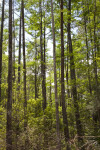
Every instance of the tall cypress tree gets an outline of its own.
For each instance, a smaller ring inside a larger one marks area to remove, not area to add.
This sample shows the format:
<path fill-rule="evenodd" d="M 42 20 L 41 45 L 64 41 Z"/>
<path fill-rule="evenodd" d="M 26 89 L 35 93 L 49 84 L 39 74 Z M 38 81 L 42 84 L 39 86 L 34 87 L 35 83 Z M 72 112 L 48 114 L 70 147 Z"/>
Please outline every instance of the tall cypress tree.
<path fill-rule="evenodd" d="M 44 106 L 43 107 L 46 108 L 46 27 L 45 27 L 45 14 L 44 14 L 44 55 L 43 55 L 43 94 L 44 96 L 43 97 L 44 97 Z M 44 12 L 45 13 L 45 12 Z"/>
<path fill-rule="evenodd" d="M 64 128 L 65 141 L 68 142 L 69 140 L 69 135 L 68 122 L 66 109 L 65 102 L 65 93 L 64 78 L 64 40 L 63 25 L 63 0 L 61 0 L 61 6 L 60 4 L 61 8 L 61 95 L 62 109 L 63 118 Z M 69 150 L 70 149 L 68 145 L 67 148 Z"/>
<path fill-rule="evenodd" d="M 3 33 L 4 19 L 4 8 L 5 0 L 3 0 L 2 5 L 2 14 L 1 23 L 1 27 L 0 40 L 0 103 L 2 99 L 1 96 L 1 86 L 2 80 L 1 82 L 2 78 L 2 49 L 3 37 Z"/>
<path fill-rule="evenodd" d="M 20 13 L 20 19 L 19 32 L 19 48 L 18 61 L 18 85 L 17 89 L 18 95 L 18 101 L 20 105 L 20 75 L 21 67 L 20 69 L 21 65 L 21 28 L 22 24 L 21 11 Z M 18 147 L 18 142 L 19 128 L 19 119 L 17 115 L 16 118 L 16 150 Z M 19 106 L 18 104 L 17 111 L 18 113 L 19 110 Z"/>
<path fill-rule="evenodd" d="M 85 8 L 83 8 L 84 18 L 84 22 L 85 36 L 85 40 L 87 52 L 87 73 L 88 79 L 89 91 L 91 95 L 92 93 L 91 81 L 90 74 L 90 70 L 89 66 L 90 68 L 89 61 L 89 51 L 88 40 L 87 31 L 88 33 L 87 28 L 87 22 L 85 12 Z M 83 4 L 84 4 L 84 3 L 83 2 Z"/>
<path fill-rule="evenodd" d="M 37 89 L 38 91 L 37 86 L 37 47 L 36 34 L 36 30 L 35 32 L 35 99 L 38 98 L 38 92 Z"/>
<path fill-rule="evenodd" d="M 25 150 L 28 150 L 28 144 L 27 129 L 27 99 L 26 84 L 26 62 L 25 47 L 25 32 L 24 17 L 24 0 L 22 0 L 22 31 L 23 45 L 23 71 L 24 79 L 23 77 L 24 81 L 24 130 L 26 134 L 25 141 Z"/>
<path fill-rule="evenodd" d="M 56 111 L 56 124 L 57 138 L 58 150 L 61 150 L 61 147 L 60 134 L 59 119 L 59 112 L 58 105 L 59 107 L 57 92 L 57 79 L 56 64 L 56 54 L 55 39 L 55 32 L 54 21 L 53 6 L 53 0 L 51 0 L 51 7 L 52 21 L 52 27 L 53 41 L 53 58 L 54 62 L 53 60 L 54 68 L 54 79 L 55 93 L 55 97 Z"/>
<path fill-rule="evenodd" d="M 42 85 L 42 91 L 43 105 L 43 110 L 45 110 L 46 106 L 46 94 L 45 81 L 45 64 L 44 63 L 45 59 L 43 53 L 43 39 L 42 41 L 43 35 L 43 28 L 42 30 L 43 26 L 42 20 L 43 16 L 42 9 L 42 4 L 41 0 L 39 1 L 40 7 L 40 45 L 41 59 L 41 71 Z"/>
<path fill-rule="evenodd" d="M 13 10 L 12 19 L 12 52 L 13 66 L 13 82 L 15 82 L 15 27 L 14 14 L 14 1 L 16 0 L 13 0 L 12 3 L 12 12 Z"/>
<path fill-rule="evenodd" d="M 96 4 L 97 6 L 97 2 L 98 1 L 94 0 L 94 53 L 93 51 L 94 59 L 93 61 L 94 65 L 94 69 L 95 81 L 95 96 L 97 108 L 96 107 L 97 111 L 96 114 L 97 112 L 97 116 L 99 123 L 99 128 L 100 126 L 100 104 L 99 106 L 100 100 L 100 93 L 99 84 L 98 77 L 98 73 L 97 68 L 98 70 L 97 61 L 97 43 L 96 28 L 96 14 L 97 8 Z"/>
<path fill-rule="evenodd" d="M 80 119 L 80 115 L 78 101 L 77 94 L 76 81 L 75 66 L 74 60 L 73 49 L 72 45 L 71 32 L 71 0 L 69 0 L 68 7 L 69 16 L 68 21 L 68 30 L 67 28 L 68 32 L 68 40 L 69 46 L 70 60 L 70 75 L 72 83 L 72 94 L 74 102 L 75 115 L 76 121 L 76 126 L 77 130 L 78 140 L 80 147 L 83 143 L 83 139 L 82 137 L 84 134 L 81 121 Z"/>
<path fill-rule="evenodd" d="M 7 108 L 7 119 L 6 134 L 6 150 L 12 150 L 12 0 L 9 0 L 9 55 L 8 70 L 8 93 Z"/>
<path fill-rule="evenodd" d="M 20 69 L 21 61 L 21 32 L 22 22 L 21 11 L 20 14 L 20 19 L 19 32 L 19 50 L 18 63 L 18 89 L 20 93 L 20 75 L 21 67 Z"/>
<path fill-rule="evenodd" d="M 22 34 L 23 42 L 23 67 L 24 81 L 24 113 L 25 119 L 24 126 L 24 130 L 26 130 L 27 125 L 27 121 L 26 117 L 27 113 L 27 101 L 26 88 L 26 62 L 25 49 L 25 32 L 24 19 L 24 1 L 22 0 L 22 26 L 23 36 Z"/>

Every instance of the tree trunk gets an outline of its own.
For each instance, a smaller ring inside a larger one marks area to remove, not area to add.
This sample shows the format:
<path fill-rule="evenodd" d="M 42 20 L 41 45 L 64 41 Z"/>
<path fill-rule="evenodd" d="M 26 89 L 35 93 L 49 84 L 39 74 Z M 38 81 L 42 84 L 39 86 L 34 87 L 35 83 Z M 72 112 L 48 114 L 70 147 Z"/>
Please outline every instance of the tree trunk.
<path fill-rule="evenodd" d="M 43 39 L 42 41 L 43 36 L 42 25 L 42 5 L 41 0 L 40 1 L 40 16 L 41 14 L 40 19 L 40 44 L 41 58 L 41 71 L 42 85 L 42 91 L 43 105 L 43 110 L 45 110 L 46 106 L 46 94 L 45 81 L 45 73 L 44 75 L 45 71 L 45 67 L 43 66 L 45 66 L 44 61 L 45 59 L 43 55 Z M 44 48 L 45 48 L 45 47 L 44 46 Z M 45 53 L 44 54 L 45 56 Z"/>
<path fill-rule="evenodd" d="M 84 16 L 84 20 L 85 34 L 86 42 L 87 56 L 87 72 L 88 80 L 89 90 L 90 94 L 92 94 L 92 90 L 91 83 L 90 71 L 89 66 L 90 68 L 89 63 L 89 51 L 88 44 L 87 31 L 86 18 L 85 14 Z M 83 7 L 83 13 L 85 11 Z"/>
<path fill-rule="evenodd" d="M 68 71 L 69 67 L 68 63 L 69 59 L 68 54 L 68 42 L 67 44 L 67 63 L 66 76 L 67 88 L 67 89 L 68 98 L 70 98 L 70 94 L 69 85 L 68 79 L 69 81 L 69 72 Z"/>
<path fill-rule="evenodd" d="M 3 0 L 2 5 L 2 12 L 1 25 L 1 31 L 0 35 L 1 33 L 0 38 L 0 103 L 2 99 L 1 94 L 1 88 L 2 80 L 1 82 L 2 78 L 2 49 L 3 37 L 3 33 L 4 19 L 4 8 L 5 0 Z"/>
<path fill-rule="evenodd" d="M 15 82 L 15 29 L 14 16 L 14 0 L 13 1 L 13 9 L 12 22 L 12 51 L 13 55 L 12 53 L 13 65 L 13 82 Z"/>
<path fill-rule="evenodd" d="M 21 58 L 21 20 L 22 22 L 21 17 L 21 11 L 20 13 L 20 19 L 19 32 L 19 48 L 18 61 L 18 85 L 17 89 L 18 95 L 18 102 L 20 102 L 20 72 Z M 16 150 L 18 147 L 18 142 L 19 128 L 19 120 L 17 115 L 16 118 Z M 16 113 L 19 112 L 19 106 L 18 104 L 17 111 Z"/>
<path fill-rule="evenodd" d="M 37 48 L 36 35 L 36 30 L 35 33 L 35 101 L 37 97 L 38 99 L 37 86 L 37 64 L 36 66 L 37 62 Z"/>
<path fill-rule="evenodd" d="M 51 80 L 51 72 L 50 74 L 50 103 L 52 106 L 52 95 L 51 92 L 52 94 L 51 90 L 52 92 Z"/>
<path fill-rule="evenodd" d="M 58 150 L 61 150 L 61 147 L 60 134 L 59 119 L 59 114 L 58 103 L 57 88 L 57 80 L 56 65 L 56 57 L 55 42 L 55 32 L 54 21 L 53 6 L 53 0 L 51 0 L 51 7 L 52 21 L 52 27 L 53 41 L 53 57 L 54 63 L 53 61 L 54 65 L 54 79 L 55 93 L 55 97 L 56 111 L 56 123 L 57 137 L 57 146 Z"/>
<path fill-rule="evenodd" d="M 82 124 L 80 118 L 79 108 L 77 94 L 76 82 L 75 67 L 73 52 L 72 44 L 71 35 L 71 28 L 70 26 L 71 22 L 70 24 L 71 20 L 71 0 L 69 0 L 69 4 L 68 9 L 69 13 L 68 26 L 68 40 L 69 46 L 70 60 L 70 73 L 72 84 L 72 93 L 74 102 L 75 114 L 76 120 L 76 124 L 78 139 L 79 144 L 81 147 L 83 143 L 84 145 L 83 139 L 84 138 L 80 137 L 84 135 Z"/>
<path fill-rule="evenodd" d="M 20 19 L 19 32 L 19 50 L 18 63 L 18 90 L 20 93 L 20 74 L 21 68 L 20 70 L 21 60 L 21 30 L 22 22 L 21 11 L 20 13 Z"/>
<path fill-rule="evenodd" d="M 12 0 L 9 0 L 9 55 L 8 70 L 8 93 L 7 108 L 7 119 L 6 134 L 6 150 L 12 150 Z"/>
<path fill-rule="evenodd" d="M 27 128 L 27 100 L 26 85 L 26 65 L 25 50 L 25 33 L 24 18 L 24 0 L 22 0 L 22 24 L 23 38 L 23 67 L 24 81 L 24 130 L 26 134 L 25 143 L 25 150 L 28 150 L 28 143 Z"/>
<path fill-rule="evenodd" d="M 66 109 L 65 102 L 65 94 L 64 79 L 64 41 L 63 26 L 63 0 L 61 0 L 61 93 L 62 107 L 63 121 L 64 125 L 64 129 L 65 141 L 68 142 L 69 140 L 69 135 L 68 122 Z M 70 149 L 68 145 L 67 150 L 69 150 Z"/>
<path fill-rule="evenodd" d="M 96 99 L 97 113 L 99 124 L 99 128 L 100 126 L 100 105 L 99 107 L 100 102 L 100 98 L 99 89 L 100 91 L 99 86 L 98 79 L 97 66 L 97 59 L 96 61 L 97 57 L 97 44 L 96 31 L 96 0 L 93 2 L 95 3 L 94 6 L 95 7 L 94 10 L 94 67 L 95 81 L 96 85 L 95 83 L 95 95 Z"/>
<path fill-rule="evenodd" d="M 95 30 L 96 26 L 94 25 L 94 34 L 93 32 L 94 36 L 92 35 L 92 31 L 90 27 L 90 33 L 89 31 L 90 34 L 90 38 L 91 44 L 92 45 L 94 41 L 94 47 L 91 46 L 91 47 L 92 51 L 92 58 L 93 62 L 94 76 L 96 85 L 94 86 L 96 86 L 95 91 L 95 95 L 96 99 L 95 97 L 96 102 L 94 108 L 96 111 L 93 112 L 93 116 L 94 128 L 94 132 L 97 136 L 98 129 L 97 125 L 98 117 L 97 105 L 98 107 L 97 102 L 97 98 L 96 94 L 97 96 L 96 90 L 97 92 L 97 82 L 98 84 L 97 77 L 97 70 L 96 72 L 97 69 L 95 65 L 96 65 L 95 61 L 94 50 L 96 50 L 95 40 L 94 35 L 95 37 Z M 88 3 L 88 14 L 90 14 L 89 5 Z M 94 23 L 95 25 L 95 12 L 94 14 Z M 89 16 L 89 18 L 89 24 L 91 21 Z"/>
<path fill-rule="evenodd" d="M 43 100 L 44 98 L 43 105 L 43 110 L 47 109 L 46 108 L 46 43 L 45 38 L 46 34 L 45 36 L 46 29 L 45 24 L 45 6 L 44 8 L 44 43 L 43 41 L 44 46 L 44 50 L 43 53 L 44 51 L 43 56 L 43 78 L 42 82 L 43 88 Z M 43 148 L 47 148 L 48 146 L 48 137 L 47 132 L 45 127 L 44 136 L 44 141 L 45 147 Z M 44 118 L 44 127 L 48 126 L 47 125 L 47 121 L 45 117 Z M 44 0 L 43 1 L 43 7 L 44 5 Z"/>
<path fill-rule="evenodd" d="M 43 95 L 44 99 L 44 105 L 43 106 L 45 110 L 46 107 L 46 54 L 45 41 L 45 29 L 46 31 L 45 26 L 45 14 L 44 17 L 44 53 L 43 66 L 43 93 L 44 97 Z"/>

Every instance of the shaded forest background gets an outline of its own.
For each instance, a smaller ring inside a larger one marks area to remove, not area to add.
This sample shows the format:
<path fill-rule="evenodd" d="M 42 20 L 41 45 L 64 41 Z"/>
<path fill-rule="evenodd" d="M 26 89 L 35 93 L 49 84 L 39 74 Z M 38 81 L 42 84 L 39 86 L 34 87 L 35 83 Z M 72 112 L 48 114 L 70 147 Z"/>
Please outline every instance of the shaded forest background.
<path fill-rule="evenodd" d="M 2 0 L 0 7 L 0 83 L 0 150 L 100 150 L 100 0 L 25 0 Z"/>

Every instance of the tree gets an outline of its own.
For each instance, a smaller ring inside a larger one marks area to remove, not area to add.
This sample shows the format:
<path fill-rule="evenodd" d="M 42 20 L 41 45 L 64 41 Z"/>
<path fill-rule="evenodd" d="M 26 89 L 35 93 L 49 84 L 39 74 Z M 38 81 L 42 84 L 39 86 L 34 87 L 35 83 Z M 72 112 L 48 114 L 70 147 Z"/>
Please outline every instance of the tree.
<path fill-rule="evenodd" d="M 7 108 L 7 118 L 6 133 L 6 150 L 12 150 L 12 0 L 9 0 L 9 57 L 8 72 L 8 93 Z"/>
<path fill-rule="evenodd" d="M 20 92 L 20 72 L 21 58 L 21 34 L 22 20 L 22 16 L 21 15 L 22 13 L 20 11 L 20 19 L 19 32 L 19 51 L 18 64 L 18 92 Z"/>
<path fill-rule="evenodd" d="M 43 84 L 43 97 L 44 97 L 44 106 L 43 107 L 46 108 L 46 23 L 45 23 L 45 12 L 44 12 L 44 55 L 43 55 L 43 83 L 42 83 Z M 44 3 L 44 1 L 43 2 Z M 46 11 L 44 10 L 44 11 Z M 44 4 L 43 5 L 44 5 Z"/>
<path fill-rule="evenodd" d="M 23 67 L 24 81 L 24 131 L 26 132 L 25 145 L 25 149 L 27 150 L 28 148 L 28 142 L 27 131 L 26 133 L 27 129 L 27 100 L 26 85 L 26 64 L 25 49 L 25 33 L 24 18 L 24 1 L 22 0 L 22 28 L 23 36 L 22 34 L 23 42 Z"/>
<path fill-rule="evenodd" d="M 21 32 L 22 22 L 22 18 L 21 14 L 22 14 L 20 10 L 20 19 L 19 32 L 19 48 L 18 61 L 18 85 L 17 89 L 18 95 L 18 103 L 20 103 L 20 98 L 21 100 L 20 95 L 20 85 L 21 87 L 20 82 L 21 78 L 20 80 L 21 76 L 21 36 L 22 38 L 21 34 L 22 30 Z M 16 127 L 16 150 L 18 147 L 18 137 L 20 133 L 19 128 L 19 120 L 17 116 L 16 118 L 16 122 L 17 120 Z M 17 112 L 19 111 L 19 107 L 18 105 Z"/>
<path fill-rule="evenodd" d="M 68 7 L 68 13 L 69 17 L 68 22 L 68 26 L 67 31 L 68 29 L 67 33 L 68 31 L 68 40 L 69 46 L 70 60 L 70 75 L 72 83 L 72 92 L 74 103 L 75 114 L 76 120 L 76 125 L 78 137 L 79 144 L 81 145 L 83 144 L 83 140 L 82 136 L 84 135 L 82 124 L 80 118 L 79 108 L 77 95 L 76 82 L 75 67 L 73 52 L 72 42 L 71 37 L 71 26 L 70 28 L 71 22 L 71 0 L 69 0 Z"/>
<path fill-rule="evenodd" d="M 2 14 L 1 27 L 1 31 L 0 35 L 1 33 L 0 38 L 0 103 L 2 99 L 1 94 L 1 88 L 2 80 L 1 82 L 2 78 L 2 51 L 3 37 L 3 33 L 4 19 L 4 10 L 5 0 L 3 0 L 2 5 Z"/>
<path fill-rule="evenodd" d="M 63 0 L 61 0 L 61 98 L 62 102 L 61 100 L 62 104 L 62 111 L 63 117 L 64 129 L 65 141 L 68 142 L 69 140 L 69 135 L 68 122 L 66 109 L 65 102 L 65 94 L 64 79 L 64 42 L 63 27 Z M 67 144 L 67 149 L 69 150 L 70 149 L 68 145 Z"/>
<path fill-rule="evenodd" d="M 54 67 L 54 78 L 55 92 L 55 97 L 56 111 L 56 123 L 57 137 L 58 149 L 61 150 L 61 147 L 60 134 L 59 119 L 59 112 L 58 105 L 59 107 L 57 92 L 57 80 L 56 65 L 56 58 L 55 43 L 55 32 L 54 21 L 53 6 L 53 1 L 51 0 L 51 7 L 52 21 L 52 27 L 53 41 L 53 55 L 54 63 L 53 61 Z"/>
<path fill-rule="evenodd" d="M 87 22 L 85 14 L 84 15 L 84 22 L 85 34 L 86 42 L 87 56 L 87 71 L 88 81 L 90 94 L 92 94 L 91 80 L 90 75 L 89 62 L 89 50 L 88 43 L 87 30 L 87 23 L 85 22 Z M 83 9 L 84 14 L 85 12 L 84 7 Z"/>
<path fill-rule="evenodd" d="M 15 22 L 14 18 L 15 20 L 14 15 L 14 0 L 13 0 L 12 5 L 13 9 L 12 7 L 13 14 L 12 15 L 12 45 L 13 53 L 12 51 L 13 56 L 12 54 L 13 60 L 13 82 L 15 82 Z"/>
<path fill-rule="evenodd" d="M 100 86 L 99 88 L 100 78 L 100 53 L 99 44 L 100 34 L 99 30 L 100 24 L 100 0 L 94 0 L 67 1 L 63 0 L 59 1 L 47 0 L 28 1 L 20 0 L 13 0 L 9 2 L 5 1 L 5 18 L 3 31 L 3 35 L 2 54 L 2 61 L 0 60 L 2 64 L 2 81 L 1 85 L 2 91 L 2 96 L 0 104 L 0 149 L 14 150 L 19 149 L 31 150 L 32 149 L 36 150 L 41 149 L 68 149 L 100 149 L 100 138 L 99 121 L 100 117 L 99 94 Z M 0 19 L 1 23 L 0 26 L 2 26 L 2 8 L 0 2 Z M 10 7 L 9 12 L 8 11 L 8 2 Z M 8 18 L 9 20 L 9 29 L 8 26 Z M 21 60 L 21 52 L 23 54 Z M 14 45 L 14 39 L 16 40 Z M 10 52 L 7 52 L 8 48 Z M 5 136 L 6 138 L 6 144 L 5 141 Z M 12 65 L 15 64 L 15 67 Z"/>
<path fill-rule="evenodd" d="M 37 89 L 37 47 L 36 34 L 36 30 L 35 33 L 35 99 L 39 98 L 38 97 L 38 93 L 36 92 L 38 92 Z"/>
<path fill-rule="evenodd" d="M 40 1 L 39 3 L 40 7 L 40 45 L 41 59 L 41 71 L 42 85 L 42 91 L 43 105 L 43 110 L 45 110 L 46 106 L 46 94 L 45 81 L 45 57 L 44 59 L 45 53 L 45 42 L 44 45 L 44 57 L 43 54 L 43 39 L 42 41 L 43 36 L 42 23 L 42 14 L 43 16 L 42 11 L 42 4 L 41 0 Z M 45 30 L 44 33 L 45 35 Z M 45 40 L 45 37 L 44 38 Z"/>
<path fill-rule="evenodd" d="M 95 81 L 95 92 L 96 102 L 98 107 L 97 108 L 97 113 L 99 124 L 100 127 L 100 106 L 98 106 L 100 101 L 100 100 L 99 96 L 100 98 L 99 92 L 98 79 L 97 66 L 97 59 L 96 61 L 97 57 L 97 46 L 96 42 L 97 44 L 96 30 L 96 0 L 94 0 L 94 54 L 93 52 L 94 56 L 94 61 L 93 59 L 94 63 L 94 67 Z"/>

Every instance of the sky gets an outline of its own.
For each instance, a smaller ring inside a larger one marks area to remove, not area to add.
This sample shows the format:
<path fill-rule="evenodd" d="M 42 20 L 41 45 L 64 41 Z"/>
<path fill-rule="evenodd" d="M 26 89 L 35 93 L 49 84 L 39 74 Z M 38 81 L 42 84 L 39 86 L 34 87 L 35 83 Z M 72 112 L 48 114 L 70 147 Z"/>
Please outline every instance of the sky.
<path fill-rule="evenodd" d="M 53 57 L 53 45 L 51 40 L 48 40 L 47 45 L 48 50 L 48 54 Z"/>

